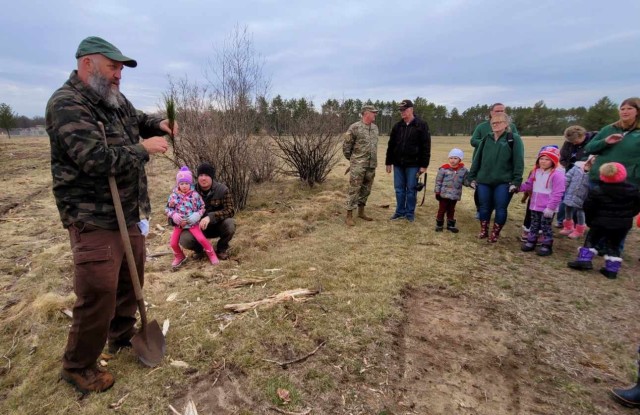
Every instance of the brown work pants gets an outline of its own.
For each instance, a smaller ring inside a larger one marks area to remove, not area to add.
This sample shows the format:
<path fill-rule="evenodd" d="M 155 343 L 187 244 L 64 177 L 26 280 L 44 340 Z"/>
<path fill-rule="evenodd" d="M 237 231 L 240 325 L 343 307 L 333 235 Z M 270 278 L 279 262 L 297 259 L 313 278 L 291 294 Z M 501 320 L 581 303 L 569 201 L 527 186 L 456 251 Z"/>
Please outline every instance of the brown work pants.
<path fill-rule="evenodd" d="M 126 259 L 124 247 L 119 230 L 105 230 L 91 225 L 79 223 L 68 228 L 75 269 L 74 290 L 77 298 L 73 308 L 73 322 L 69 334 L 66 348 L 63 358 L 63 368 L 68 369 L 81 369 L 95 364 L 108 338 L 110 342 L 124 342 L 130 339 L 135 332 L 134 327 L 136 320 L 137 303 Z M 145 239 L 136 225 L 128 228 L 136 266 L 141 285 L 144 280 Z"/>

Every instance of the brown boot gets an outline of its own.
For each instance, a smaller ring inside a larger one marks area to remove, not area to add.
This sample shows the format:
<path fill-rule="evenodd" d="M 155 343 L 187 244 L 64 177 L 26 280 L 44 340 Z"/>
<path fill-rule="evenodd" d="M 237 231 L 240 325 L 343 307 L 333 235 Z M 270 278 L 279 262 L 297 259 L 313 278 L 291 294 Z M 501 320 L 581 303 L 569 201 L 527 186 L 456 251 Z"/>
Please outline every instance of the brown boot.
<path fill-rule="evenodd" d="M 103 392 L 112 387 L 115 381 L 113 375 L 103 369 L 102 369 L 95 366 L 83 369 L 62 369 L 60 377 L 72 385 L 79 391 L 84 394 L 92 392 Z"/>
<path fill-rule="evenodd" d="M 483 239 L 488 237 L 488 233 L 489 221 L 480 221 L 481 228 L 481 232 L 478 234 L 477 238 L 479 239 Z"/>
<path fill-rule="evenodd" d="M 492 243 L 496 243 L 499 237 L 500 232 L 503 227 L 503 225 L 501 225 L 494 223 L 492 231 L 489 237 L 488 242 Z"/>
<path fill-rule="evenodd" d="M 367 216 L 364 211 L 365 206 L 363 205 L 359 206 L 358 207 L 358 217 L 366 221 L 373 221 L 374 219 L 370 217 Z"/>
<path fill-rule="evenodd" d="M 348 226 L 354 226 L 355 224 L 354 220 L 353 219 L 353 211 L 348 209 L 347 214 L 345 221 L 345 224 Z"/>

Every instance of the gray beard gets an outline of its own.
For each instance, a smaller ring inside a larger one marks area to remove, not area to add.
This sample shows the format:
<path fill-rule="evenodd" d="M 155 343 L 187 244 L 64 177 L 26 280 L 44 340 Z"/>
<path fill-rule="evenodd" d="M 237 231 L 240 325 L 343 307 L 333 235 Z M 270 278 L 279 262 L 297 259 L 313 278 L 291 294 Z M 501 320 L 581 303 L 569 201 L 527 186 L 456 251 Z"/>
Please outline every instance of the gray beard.
<path fill-rule="evenodd" d="M 90 87 L 104 100 L 109 107 L 116 109 L 120 107 L 121 103 L 120 94 L 118 88 L 112 84 L 109 80 L 103 77 L 96 71 L 96 72 L 90 74 L 88 78 L 88 82 Z"/>

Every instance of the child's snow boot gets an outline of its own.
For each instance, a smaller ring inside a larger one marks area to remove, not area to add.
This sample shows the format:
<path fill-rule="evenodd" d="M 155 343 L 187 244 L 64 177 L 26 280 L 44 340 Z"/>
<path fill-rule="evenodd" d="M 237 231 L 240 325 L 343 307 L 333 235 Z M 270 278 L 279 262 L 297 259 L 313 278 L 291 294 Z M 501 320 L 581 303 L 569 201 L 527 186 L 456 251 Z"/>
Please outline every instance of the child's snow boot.
<path fill-rule="evenodd" d="M 579 238 L 583 236 L 586 230 L 586 225 L 576 225 L 574 230 L 568 236 L 569 238 L 574 239 L 575 239 Z"/>
<path fill-rule="evenodd" d="M 444 228 L 444 220 L 440 220 L 436 219 L 436 224 L 435 231 L 438 232 L 442 232 Z"/>
<path fill-rule="evenodd" d="M 574 221 L 570 219 L 565 219 L 563 222 L 563 228 L 559 233 L 566 236 L 571 234 L 574 230 Z"/>
<path fill-rule="evenodd" d="M 576 260 L 567 263 L 567 267 L 578 270 L 589 270 L 593 269 L 592 261 L 593 257 L 597 254 L 597 250 L 593 248 L 580 247 L 578 251 L 578 255 Z"/>
<path fill-rule="evenodd" d="M 219 260 L 216 254 L 214 249 L 213 248 L 209 251 L 205 250 L 205 252 L 211 263 L 212 264 L 218 264 L 219 262 Z"/>
<path fill-rule="evenodd" d="M 447 221 L 447 230 L 453 233 L 458 233 L 459 231 L 459 230 L 456 226 L 456 220 L 454 219 Z"/>
<path fill-rule="evenodd" d="M 617 279 L 617 274 L 621 268 L 622 258 L 605 255 L 605 266 L 600 269 L 600 273 L 609 279 Z"/>

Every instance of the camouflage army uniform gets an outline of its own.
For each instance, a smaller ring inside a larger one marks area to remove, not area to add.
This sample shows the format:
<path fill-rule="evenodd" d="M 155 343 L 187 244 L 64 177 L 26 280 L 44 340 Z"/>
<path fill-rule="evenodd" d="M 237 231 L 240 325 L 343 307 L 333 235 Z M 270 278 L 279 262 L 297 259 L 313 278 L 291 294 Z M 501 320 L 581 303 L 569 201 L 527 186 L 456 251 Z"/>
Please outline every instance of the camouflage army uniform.
<path fill-rule="evenodd" d="M 74 262 L 74 291 L 77 297 L 73 310 L 73 321 L 63 359 L 63 369 L 83 369 L 94 365 L 108 338 L 110 345 L 127 345 L 134 332 L 137 304 L 132 286 L 108 181 L 108 175 L 114 175 L 117 183 L 140 282 L 144 283 L 145 240 L 137 226 L 141 213 L 148 218 L 150 208 L 144 164 L 150 157 L 140 142 L 140 137 L 150 137 L 165 134 L 158 128 L 162 119 L 150 117 L 135 110 L 132 104 L 121 95 L 121 106 L 117 109 L 108 106 L 96 92 L 79 79 L 77 71 L 73 71 L 68 81 L 51 96 L 46 108 L 46 128 L 50 138 L 53 191 L 63 226 L 68 229 Z M 104 123 L 108 146 L 104 145 L 104 137 L 98 123 Z"/>
<path fill-rule="evenodd" d="M 373 123 L 367 125 L 361 121 L 353 123 L 345 134 L 343 145 L 343 154 L 350 162 L 350 177 L 347 202 L 346 204 L 347 210 L 353 210 L 359 206 L 365 206 L 373 184 L 377 162 L 378 127 Z"/>

